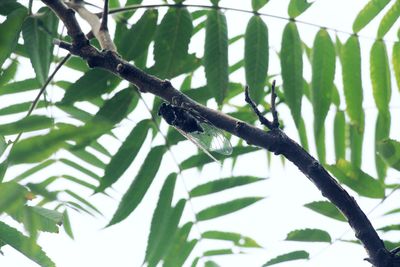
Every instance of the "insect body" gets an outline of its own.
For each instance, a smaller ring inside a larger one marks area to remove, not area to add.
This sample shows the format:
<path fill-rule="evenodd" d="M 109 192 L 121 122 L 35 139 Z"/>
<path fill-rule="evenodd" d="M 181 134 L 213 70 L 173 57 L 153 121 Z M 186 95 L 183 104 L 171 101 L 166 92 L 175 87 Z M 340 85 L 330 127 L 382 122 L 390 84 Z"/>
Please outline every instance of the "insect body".
<path fill-rule="evenodd" d="M 208 151 L 214 151 L 226 155 L 230 155 L 232 152 L 232 147 L 228 139 L 224 135 L 222 131 L 215 127 L 198 113 L 189 109 L 165 103 L 163 103 L 158 111 L 158 115 L 163 117 L 167 123 L 176 129 L 189 140 L 195 144 L 213 159 L 217 161 Z"/>

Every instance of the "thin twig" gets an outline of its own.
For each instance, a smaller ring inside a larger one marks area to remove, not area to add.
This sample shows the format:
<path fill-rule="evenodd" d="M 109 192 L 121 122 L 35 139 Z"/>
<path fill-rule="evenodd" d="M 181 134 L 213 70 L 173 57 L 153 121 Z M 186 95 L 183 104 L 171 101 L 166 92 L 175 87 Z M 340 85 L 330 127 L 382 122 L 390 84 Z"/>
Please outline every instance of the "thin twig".
<path fill-rule="evenodd" d="M 107 31 L 108 33 L 108 12 L 109 8 L 108 7 L 108 2 L 110 1 L 106 0 L 104 2 L 104 7 L 103 12 L 102 19 L 100 27 L 100 31 Z"/>
<path fill-rule="evenodd" d="M 277 97 L 275 89 L 276 81 L 277 80 L 273 80 L 271 88 L 271 110 L 273 117 L 272 127 L 275 129 L 275 128 L 279 128 L 279 123 L 278 114 L 276 108 L 276 97 Z"/>
<path fill-rule="evenodd" d="M 46 81 L 40 90 L 38 94 L 32 103 L 32 104 L 26 116 L 24 117 L 26 117 L 30 116 L 33 111 L 36 107 L 42 94 L 44 93 L 48 85 L 52 80 L 61 67 L 66 63 L 71 56 L 71 54 L 69 53 L 58 63 L 56 67 L 52 73 L 47 79 Z M 14 144 L 18 142 L 18 141 L 22 135 L 22 132 L 20 132 L 17 136 L 13 142 Z"/>

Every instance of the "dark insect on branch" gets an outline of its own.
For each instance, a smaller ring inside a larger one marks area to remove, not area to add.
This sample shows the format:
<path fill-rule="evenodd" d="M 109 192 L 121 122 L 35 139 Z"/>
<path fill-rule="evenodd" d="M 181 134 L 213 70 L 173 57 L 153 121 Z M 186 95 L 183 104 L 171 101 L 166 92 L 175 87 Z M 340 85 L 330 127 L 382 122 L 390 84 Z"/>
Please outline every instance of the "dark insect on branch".
<path fill-rule="evenodd" d="M 214 160 L 218 162 L 218 160 L 208 151 L 213 151 L 225 155 L 230 155 L 232 152 L 232 147 L 229 141 L 225 136 L 222 131 L 215 127 L 198 113 L 192 110 L 183 107 L 165 103 L 162 103 L 158 112 L 158 115 L 163 117 L 166 122 L 173 127 L 185 137 L 192 142 Z"/>

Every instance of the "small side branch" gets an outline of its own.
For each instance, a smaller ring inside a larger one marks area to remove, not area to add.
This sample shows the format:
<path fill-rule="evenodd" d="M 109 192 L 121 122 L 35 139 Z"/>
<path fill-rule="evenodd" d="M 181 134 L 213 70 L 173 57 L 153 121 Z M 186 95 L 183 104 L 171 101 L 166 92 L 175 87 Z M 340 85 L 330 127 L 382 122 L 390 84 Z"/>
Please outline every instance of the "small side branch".
<path fill-rule="evenodd" d="M 276 109 L 276 105 L 275 80 L 274 80 L 272 84 L 271 93 L 271 111 L 273 116 L 273 120 L 272 122 L 263 116 L 257 107 L 255 103 L 251 98 L 249 92 L 249 88 L 247 85 L 245 88 L 245 101 L 251 106 L 253 110 L 256 114 L 261 124 L 265 126 L 271 130 L 279 128 L 279 124 L 278 115 Z"/>
<path fill-rule="evenodd" d="M 84 20 L 88 22 L 94 35 L 99 42 L 102 49 L 115 52 L 116 48 L 109 34 L 107 25 L 108 9 L 108 0 L 105 1 L 104 9 L 102 19 L 104 20 L 101 22 L 97 15 L 91 12 L 85 7 L 83 2 L 66 2 L 66 5 L 76 11 Z"/>

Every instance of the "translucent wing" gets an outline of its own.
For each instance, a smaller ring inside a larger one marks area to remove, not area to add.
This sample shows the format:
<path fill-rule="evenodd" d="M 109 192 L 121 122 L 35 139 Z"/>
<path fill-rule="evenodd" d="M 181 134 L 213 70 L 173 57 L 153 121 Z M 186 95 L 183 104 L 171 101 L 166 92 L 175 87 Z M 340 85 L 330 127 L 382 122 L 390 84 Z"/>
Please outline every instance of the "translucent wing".
<path fill-rule="evenodd" d="M 190 134 L 189 134 L 178 128 L 174 127 L 174 128 L 190 141 L 196 145 L 199 148 L 206 154 L 215 161 L 218 162 L 220 162 L 207 150 L 209 149 L 205 146 Z"/>
<path fill-rule="evenodd" d="M 225 155 L 230 155 L 232 152 L 232 148 L 231 144 L 222 131 L 208 123 L 200 123 L 201 127 L 203 128 L 204 132 L 198 132 L 187 133 L 190 135 L 199 143 L 208 150 L 216 152 Z"/>

